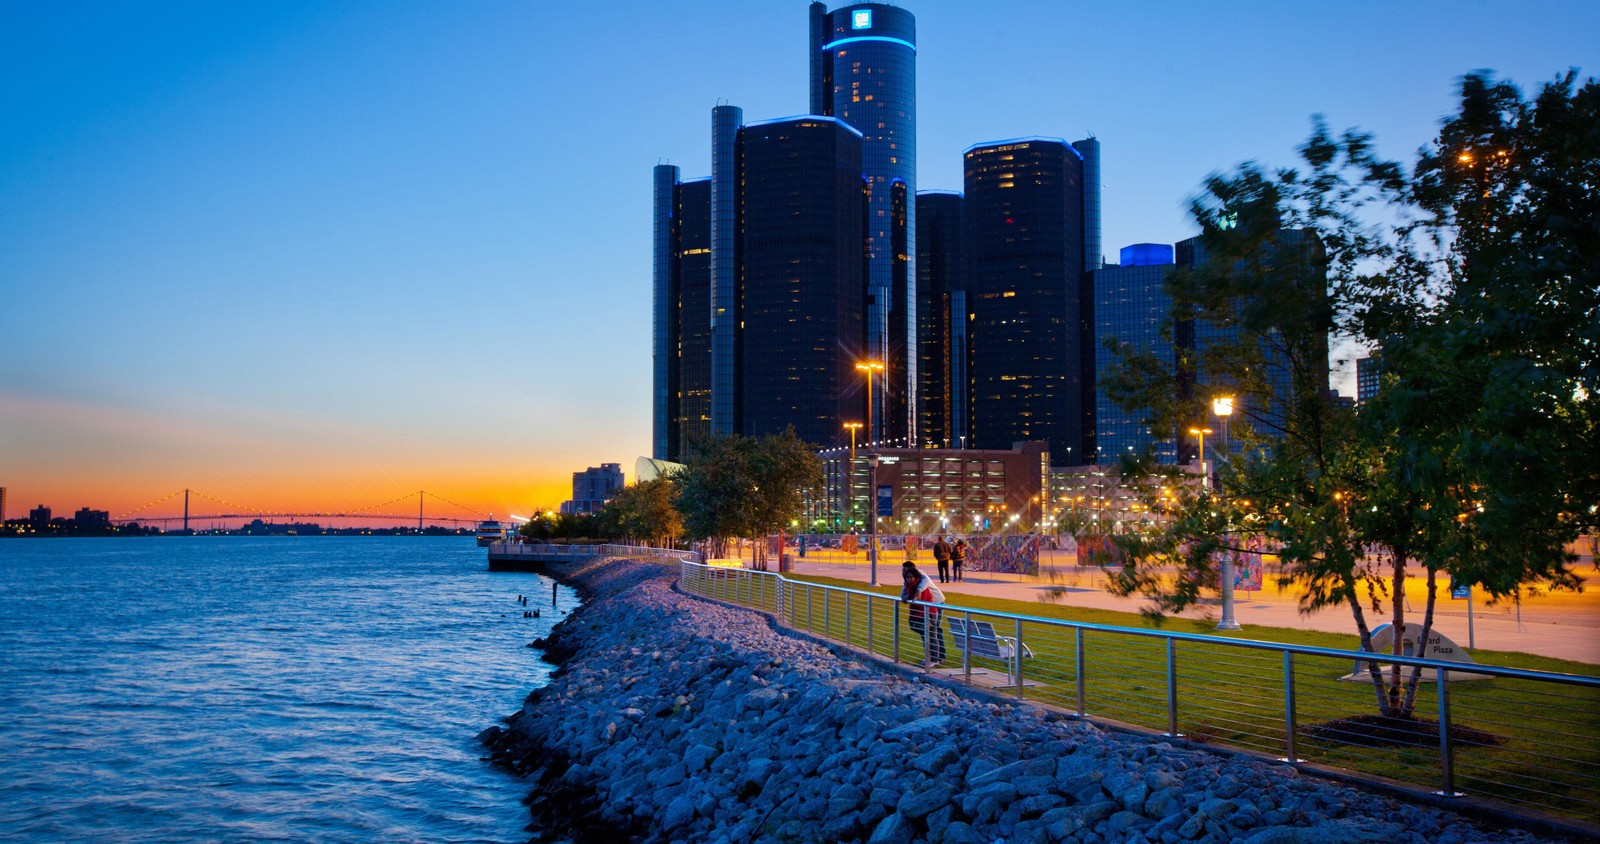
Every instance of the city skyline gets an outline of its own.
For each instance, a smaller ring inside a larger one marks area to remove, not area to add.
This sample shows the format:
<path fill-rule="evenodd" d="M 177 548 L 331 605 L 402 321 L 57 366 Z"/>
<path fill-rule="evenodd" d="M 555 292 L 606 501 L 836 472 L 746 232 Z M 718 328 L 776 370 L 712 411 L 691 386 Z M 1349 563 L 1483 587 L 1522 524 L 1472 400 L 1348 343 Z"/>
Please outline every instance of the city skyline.
<path fill-rule="evenodd" d="M 650 190 L 639 174 L 669 151 L 687 179 L 709 176 L 708 108 L 729 101 L 758 121 L 807 112 L 806 3 L 751 6 L 717 3 L 563 10 L 559 28 L 533 6 L 401 4 L 372 8 L 298 4 L 229 8 L 192 4 L 0 6 L 0 74 L 16 82 L 0 92 L 7 128 L 0 140 L 0 342 L 0 478 L 14 503 L 107 507 L 115 516 L 186 485 L 278 510 L 361 505 L 422 487 L 498 515 L 567 499 L 572 471 L 650 454 Z M 1249 159 L 1286 166 L 1315 114 L 1375 133 L 1381 154 L 1405 161 L 1453 107 L 1457 77 L 1484 66 L 1528 89 L 1570 67 L 1595 73 L 1600 11 L 1580 3 L 1532 4 L 1513 17 L 1486 3 L 1294 9 L 1252 4 L 1230 13 L 1173 4 L 1139 10 L 1021 8 L 974 18 L 969 4 L 904 2 L 918 23 L 918 189 L 960 190 L 963 148 L 1021 136 L 1098 137 L 1105 143 L 1103 250 L 1192 236 L 1182 205 L 1207 174 Z"/>

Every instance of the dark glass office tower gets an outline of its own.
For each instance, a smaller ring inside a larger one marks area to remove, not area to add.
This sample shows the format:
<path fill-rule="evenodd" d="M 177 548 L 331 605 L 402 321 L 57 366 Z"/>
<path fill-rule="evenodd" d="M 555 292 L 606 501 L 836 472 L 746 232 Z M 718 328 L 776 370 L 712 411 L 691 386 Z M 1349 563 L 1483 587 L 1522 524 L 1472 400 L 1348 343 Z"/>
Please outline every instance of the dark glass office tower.
<path fill-rule="evenodd" d="M 1083 329 L 1080 311 L 1085 264 L 1083 182 L 1083 159 L 1079 150 L 1059 139 L 1031 138 L 973 146 L 964 153 L 964 223 L 970 320 L 970 448 L 1006 448 L 1021 440 L 1048 440 L 1054 465 L 1075 465 L 1083 460 Z"/>
<path fill-rule="evenodd" d="M 740 367 L 741 433 L 751 436 L 779 433 L 792 424 L 800 438 L 820 446 L 840 443 L 843 421 L 864 418 L 864 389 L 854 365 L 861 357 L 864 201 L 861 134 L 838 119 L 808 116 L 750 124 L 739 131 L 739 240 L 742 334 Z"/>
<path fill-rule="evenodd" d="M 1266 390 L 1257 394 L 1236 396 L 1233 426 L 1247 425 L 1262 437 L 1282 437 L 1286 404 L 1294 398 L 1296 377 L 1306 379 L 1305 392 L 1328 393 L 1329 354 L 1327 336 L 1305 337 L 1285 336 L 1285 327 L 1271 327 L 1256 337 Z M 1326 295 L 1326 269 L 1323 249 L 1314 231 L 1280 228 L 1252 269 L 1277 273 L 1302 284 L 1314 285 L 1321 295 Z M 1210 319 L 1202 313 L 1176 326 L 1178 342 L 1192 345 L 1197 359 L 1196 383 L 1192 387 L 1202 399 L 1233 391 L 1225 380 L 1208 369 L 1208 361 L 1240 343 L 1241 328 L 1230 321 Z M 1182 266 L 1200 266 L 1213 259 L 1207 255 L 1202 238 L 1196 237 L 1175 244 L 1176 262 Z M 1181 463 L 1196 458 L 1197 446 L 1191 439 L 1178 446 Z"/>
<path fill-rule="evenodd" d="M 739 188 L 737 179 L 739 130 L 743 120 L 742 109 L 729 105 L 712 108 L 712 172 L 710 192 L 710 235 L 712 240 L 710 317 L 712 358 L 711 371 L 711 431 L 717 435 L 729 435 L 737 430 L 739 414 L 737 385 L 739 356 L 737 299 L 739 286 L 736 247 L 738 225 L 737 212 Z"/>
<path fill-rule="evenodd" d="M 1102 265 L 1100 145 L 1093 137 L 1071 143 L 1082 161 L 1083 257 L 1084 261 L 1079 290 L 1080 314 L 1080 363 L 1082 375 L 1080 394 L 1081 424 L 1083 435 L 1082 448 L 1072 453 L 1084 456 L 1081 462 L 1088 462 L 1098 449 L 1096 441 L 1097 359 L 1101 353 L 1094 339 L 1096 324 L 1094 306 L 1096 301 L 1093 275 Z"/>
<path fill-rule="evenodd" d="M 658 164 L 653 171 L 653 200 L 652 275 L 653 295 L 652 350 L 653 375 L 652 392 L 652 457 L 671 460 L 679 433 L 675 422 L 680 413 L 678 400 L 679 378 L 676 317 L 679 285 L 677 270 L 677 222 L 676 218 L 678 167 Z"/>
<path fill-rule="evenodd" d="M 916 194 L 917 245 L 918 339 L 919 354 L 918 429 L 921 444 L 942 448 L 959 448 L 966 437 L 966 294 L 963 276 L 961 211 L 962 197 L 960 193 L 927 191 Z"/>
<path fill-rule="evenodd" d="M 915 18 L 905 9 L 873 3 L 848 5 L 831 12 L 820 1 L 810 6 L 810 106 L 814 114 L 835 116 L 857 129 L 863 136 L 863 173 L 868 181 L 866 309 L 866 354 L 888 365 L 874 419 L 880 438 L 916 438 L 917 331 L 915 257 L 916 126 L 915 91 Z"/>
<path fill-rule="evenodd" d="M 1120 264 L 1100 268 L 1092 274 L 1094 293 L 1095 347 L 1100 354 L 1095 370 L 1099 381 L 1117 360 L 1102 345 L 1112 338 L 1122 349 L 1158 355 L 1171 373 L 1176 371 L 1175 349 L 1170 330 L 1172 323 L 1172 301 L 1165 289 L 1165 278 L 1175 267 L 1171 244 L 1137 244 L 1121 249 Z M 1144 410 L 1124 410 L 1101 393 L 1095 402 L 1098 455 L 1090 451 L 1088 462 L 1110 463 L 1123 454 L 1153 449 L 1160 463 L 1176 463 L 1176 431 L 1153 431 L 1143 422 Z"/>
<path fill-rule="evenodd" d="M 678 167 L 659 164 L 655 169 L 654 282 L 653 353 L 654 363 L 653 458 L 677 461 L 687 452 L 687 442 L 710 431 L 711 357 L 710 324 L 710 179 L 678 182 Z"/>
<path fill-rule="evenodd" d="M 679 227 L 678 276 L 679 280 L 678 339 L 679 390 L 678 445 L 674 461 L 686 454 L 690 443 L 710 433 L 712 352 L 711 348 L 710 219 L 710 179 L 699 179 L 680 183 L 678 210 Z"/>

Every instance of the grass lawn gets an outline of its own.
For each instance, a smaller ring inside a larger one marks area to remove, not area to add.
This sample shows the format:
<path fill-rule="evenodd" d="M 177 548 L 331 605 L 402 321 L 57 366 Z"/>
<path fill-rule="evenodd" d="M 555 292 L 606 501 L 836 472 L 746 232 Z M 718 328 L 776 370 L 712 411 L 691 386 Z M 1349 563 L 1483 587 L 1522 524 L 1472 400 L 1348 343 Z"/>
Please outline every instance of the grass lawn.
<path fill-rule="evenodd" d="M 1169 727 L 1168 659 L 1174 665 L 1177 732 L 1190 740 L 1251 749 L 1282 758 L 1287 749 L 1285 676 L 1293 676 L 1297 758 L 1385 777 L 1430 790 L 1441 788 L 1437 690 L 1432 682 L 1419 684 L 1415 716 L 1426 721 L 1423 741 L 1409 746 L 1371 747 L 1354 742 L 1307 736 L 1306 729 L 1379 711 L 1372 684 L 1339 680 L 1356 669 L 1353 660 L 1294 655 L 1291 672 L 1281 651 L 1082 630 L 1084 712 L 1165 734 Z M 1600 689 L 1516 679 L 1498 678 L 1448 683 L 1452 727 L 1477 729 L 1495 738 L 1493 745 L 1457 740 L 1453 752 L 1455 789 L 1593 822 L 1600 821 Z M 789 574 L 791 580 L 879 594 L 874 600 L 804 587 L 796 588 L 786 612 L 788 623 L 885 655 L 920 664 L 923 644 L 906 625 L 896 586 L 872 589 L 856 581 Z M 1214 634 L 1214 622 L 1170 617 L 1159 627 L 1140 614 L 964 595 L 946 613 L 991 622 L 999 636 L 1016 636 L 1018 621 L 988 613 L 1179 633 Z M 1024 697 L 1079 710 L 1079 634 L 1073 628 L 1023 619 L 1019 632 L 1034 657 L 1023 660 Z M 1473 654 L 1480 664 L 1598 677 L 1600 666 L 1521 653 L 1478 650 Z M 1347 650 L 1351 635 L 1250 625 L 1228 638 Z M 731 578 L 707 590 L 737 603 L 777 611 L 769 578 Z M 990 686 L 1004 683 L 1005 663 L 973 656 L 968 663 Z M 946 670 L 964 678 L 963 659 L 945 624 Z"/>

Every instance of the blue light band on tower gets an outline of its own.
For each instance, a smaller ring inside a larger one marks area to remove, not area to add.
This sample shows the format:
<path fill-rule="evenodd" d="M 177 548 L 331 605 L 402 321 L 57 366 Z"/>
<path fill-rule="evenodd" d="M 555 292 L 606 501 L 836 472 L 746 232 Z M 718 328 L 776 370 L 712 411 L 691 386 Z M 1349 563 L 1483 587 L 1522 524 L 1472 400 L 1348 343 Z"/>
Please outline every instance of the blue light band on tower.
<path fill-rule="evenodd" d="M 822 50 L 830 50 L 851 44 L 870 42 L 885 42 L 901 45 L 915 52 L 917 47 L 910 42 L 902 39 L 883 36 L 860 36 L 840 39 L 824 45 Z"/>

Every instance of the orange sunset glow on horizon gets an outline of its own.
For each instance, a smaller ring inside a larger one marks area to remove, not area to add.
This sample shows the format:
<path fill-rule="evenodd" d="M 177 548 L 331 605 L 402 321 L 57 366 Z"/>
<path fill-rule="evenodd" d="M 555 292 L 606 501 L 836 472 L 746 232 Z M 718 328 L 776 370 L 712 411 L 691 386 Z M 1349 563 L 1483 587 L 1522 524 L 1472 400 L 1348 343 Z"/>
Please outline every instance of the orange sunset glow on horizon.
<path fill-rule="evenodd" d="M 522 413 L 538 418 L 523 402 L 506 400 L 505 417 L 481 411 L 446 423 L 452 430 L 432 432 L 403 424 L 366 427 L 250 411 L 242 414 L 208 412 L 179 415 L 94 401 L 65 401 L 0 392 L 0 427 L 7 439 L 0 483 L 7 488 L 7 518 L 14 518 L 41 504 L 63 515 L 82 507 L 109 511 L 113 520 L 170 518 L 183 514 L 183 490 L 189 490 L 191 516 L 236 515 L 284 521 L 288 515 L 351 514 L 356 518 L 321 521 L 337 524 L 360 524 L 362 516 L 416 517 L 419 491 L 424 491 L 423 512 L 428 519 L 478 520 L 493 515 L 502 518 L 553 508 L 572 496 L 571 473 L 602 462 L 622 462 L 630 471 L 636 454 L 588 443 L 579 446 L 576 430 L 559 431 L 573 445 L 571 457 L 552 446 L 560 437 L 519 434 L 516 423 Z M 589 440 L 608 429 L 599 424 L 586 433 Z"/>

